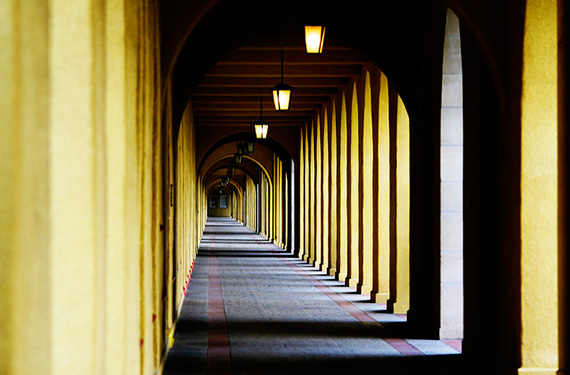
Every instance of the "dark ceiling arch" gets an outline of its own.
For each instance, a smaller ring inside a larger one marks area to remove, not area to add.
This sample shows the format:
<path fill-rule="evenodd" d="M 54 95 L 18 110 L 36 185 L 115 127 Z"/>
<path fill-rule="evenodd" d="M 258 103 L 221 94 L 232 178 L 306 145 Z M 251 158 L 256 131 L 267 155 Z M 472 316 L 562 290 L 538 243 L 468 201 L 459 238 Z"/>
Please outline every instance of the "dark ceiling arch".
<path fill-rule="evenodd" d="M 235 180 L 231 180 L 229 184 L 224 187 L 220 186 L 215 186 L 218 184 L 217 183 L 213 181 L 206 185 L 206 196 L 210 196 L 214 190 L 221 189 L 228 192 L 235 193 L 239 193 L 237 186 L 238 187 L 239 186 L 241 189 L 241 185 L 236 185 L 235 184 Z"/>
<path fill-rule="evenodd" d="M 328 24 L 327 38 L 332 38 L 367 55 L 369 60 L 381 67 L 397 88 L 404 100 L 414 100 L 412 93 L 415 86 L 417 70 L 413 68 L 417 51 L 418 39 L 417 26 L 422 15 L 420 11 L 412 12 L 408 2 L 398 1 L 355 1 L 351 2 L 314 0 L 314 6 L 304 0 L 289 0 L 286 7 L 282 7 L 280 3 L 261 0 L 238 1 L 228 0 L 220 0 L 201 20 L 188 37 L 178 56 L 174 69 L 174 123 L 179 123 L 193 88 L 212 66 L 227 53 L 253 41 L 261 35 L 267 36 L 287 33 L 299 36 L 299 46 L 303 43 L 302 31 L 306 20 L 310 19 L 315 9 L 319 9 L 318 17 Z M 398 38 L 386 38 L 386 35 L 395 35 L 397 30 Z M 271 22 L 260 22 L 260 20 L 271 20 Z"/>
<path fill-rule="evenodd" d="M 223 169 L 227 169 L 230 167 L 234 167 L 238 170 L 240 170 L 247 174 L 257 185 L 257 179 L 251 172 L 251 171 L 246 168 L 245 168 L 240 165 L 225 164 L 208 171 L 209 172 L 206 176 L 204 180 L 208 181 L 212 174 L 218 171 Z M 244 188 L 244 186 L 241 187 Z"/>
<path fill-rule="evenodd" d="M 443 13 L 450 6 L 464 23 L 465 29 L 472 33 L 484 54 L 498 90 L 504 85 L 501 79 L 507 61 L 497 61 L 498 51 L 505 47 L 506 34 L 501 32 L 504 23 L 499 14 L 507 16 L 510 9 L 506 3 L 493 0 L 427 0 L 385 1 L 356 0 L 349 2 L 338 0 L 314 0 L 310 2 L 302 0 L 290 0 L 284 8 L 280 2 L 267 2 L 263 0 L 210 0 L 204 1 L 198 15 L 192 15 L 192 21 L 185 25 L 180 14 L 190 14 L 188 2 L 172 0 L 161 2 L 161 14 L 164 31 L 172 40 L 168 39 L 167 57 L 163 57 L 163 64 L 169 68 L 173 66 L 174 109 L 173 113 L 174 123 L 179 123 L 192 89 L 203 75 L 227 53 L 254 40 L 257 35 L 273 35 L 280 32 L 301 33 L 301 28 L 307 18 L 318 9 L 318 16 L 329 25 L 327 34 L 343 41 L 348 46 L 361 51 L 386 74 L 410 109 L 414 108 L 417 101 L 417 76 L 421 70 L 415 65 L 422 42 L 421 38 L 423 21 L 435 12 Z M 495 15 L 492 19 L 487 18 L 488 14 Z"/>
<path fill-rule="evenodd" d="M 250 139 L 251 135 L 252 134 L 244 132 L 242 133 L 236 133 L 223 138 L 217 142 L 205 153 L 200 162 L 197 171 L 199 175 L 207 158 L 215 151 L 215 150 L 224 145 L 229 143 L 243 141 Z M 281 160 L 286 161 L 285 164 L 286 168 L 291 163 L 287 163 L 287 161 L 290 161 L 292 157 L 289 153 L 281 144 L 270 137 L 263 139 L 256 139 L 255 142 L 264 145 L 273 151 Z"/>

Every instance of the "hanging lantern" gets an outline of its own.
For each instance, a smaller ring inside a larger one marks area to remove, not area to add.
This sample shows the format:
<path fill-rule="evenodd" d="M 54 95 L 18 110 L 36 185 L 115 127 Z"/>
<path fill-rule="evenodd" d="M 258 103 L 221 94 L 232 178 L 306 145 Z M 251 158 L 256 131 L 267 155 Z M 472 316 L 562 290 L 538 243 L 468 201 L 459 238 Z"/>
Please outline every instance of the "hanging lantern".
<path fill-rule="evenodd" d="M 314 26 L 306 25 L 305 28 L 305 35 L 306 53 L 311 54 L 318 54 L 322 53 L 324 44 L 324 40 L 326 27 L 324 26 Z"/>
<path fill-rule="evenodd" d="M 255 132 L 256 134 L 256 138 L 266 138 L 268 130 L 269 124 L 263 120 L 262 113 L 262 99 L 261 97 L 260 113 L 260 117 L 258 121 L 254 123 Z"/>
<path fill-rule="evenodd" d="M 287 111 L 289 110 L 292 87 L 288 85 L 283 82 L 283 51 L 281 51 L 281 82 L 275 86 L 274 86 L 272 90 L 275 110 L 280 111 Z"/>
<path fill-rule="evenodd" d="M 253 153 L 255 148 L 255 144 L 254 140 L 251 140 L 247 142 L 247 148 L 249 153 Z"/>
<path fill-rule="evenodd" d="M 253 130 L 253 123 L 254 122 L 250 121 L 250 134 L 248 134 L 247 141 L 246 140 L 247 148 L 249 153 L 253 153 L 255 149 L 255 141 L 256 137 Z"/>

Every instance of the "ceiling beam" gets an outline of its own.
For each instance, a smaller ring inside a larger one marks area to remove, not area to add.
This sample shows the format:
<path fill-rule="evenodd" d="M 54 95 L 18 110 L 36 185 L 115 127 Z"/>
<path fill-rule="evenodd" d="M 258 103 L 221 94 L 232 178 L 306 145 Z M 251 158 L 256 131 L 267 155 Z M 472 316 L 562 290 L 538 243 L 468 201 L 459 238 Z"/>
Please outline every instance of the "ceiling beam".
<path fill-rule="evenodd" d="M 256 121 L 259 117 L 236 116 L 234 117 L 226 116 L 228 117 L 207 117 L 199 116 L 194 119 L 197 126 L 229 126 L 248 127 L 251 121 Z M 277 125 L 278 126 L 300 126 L 311 120 L 311 117 L 307 117 L 289 116 L 291 117 L 286 117 L 267 119 L 271 126 Z"/>
<path fill-rule="evenodd" d="M 265 87 L 270 89 L 281 81 L 275 78 L 253 77 L 205 77 L 196 85 L 199 87 L 226 87 L 230 88 L 247 87 Z M 342 77 L 298 77 L 296 78 L 287 78 L 286 83 L 296 88 L 306 87 L 310 88 L 315 87 L 323 88 L 330 87 L 347 87 L 349 84 L 349 79 Z"/>
<path fill-rule="evenodd" d="M 341 65 L 336 64 L 326 65 L 292 65 L 284 64 L 284 78 L 299 78 L 308 77 L 315 78 L 324 77 L 328 78 L 353 77 L 361 75 L 362 66 L 357 64 Z M 204 76 L 209 77 L 239 77 L 262 78 L 274 78 L 279 80 L 281 76 L 280 67 L 264 65 L 236 65 L 228 64 L 226 65 L 216 65 Z"/>
<path fill-rule="evenodd" d="M 194 115 L 195 118 L 220 117 L 250 117 L 253 119 L 259 118 L 260 113 L 259 109 L 255 109 L 248 111 L 229 111 L 195 110 Z M 263 118 L 270 121 L 274 118 L 282 118 L 286 116 L 287 118 L 296 117 L 309 117 L 315 114 L 315 109 L 310 109 L 305 111 L 289 111 L 289 115 L 283 112 L 279 112 L 274 110 L 268 111 L 263 111 Z"/>
<path fill-rule="evenodd" d="M 288 51 L 284 52 L 284 64 L 289 65 L 329 65 L 333 64 L 338 65 L 343 65 L 366 64 L 367 60 L 365 56 L 352 50 L 327 50 L 324 53 L 316 55 L 309 55 L 303 50 Z M 238 49 L 226 55 L 222 60 L 218 61 L 218 65 L 236 64 L 253 65 L 281 65 L 281 54 L 280 50 L 254 50 Z"/>
<path fill-rule="evenodd" d="M 227 96 L 219 95 L 217 96 L 201 95 L 195 92 L 192 96 L 192 102 L 194 106 L 198 106 L 204 104 L 222 105 L 227 104 L 236 104 L 247 105 L 254 102 L 258 107 L 259 103 L 259 97 L 253 96 Z M 330 100 L 330 96 L 320 96 L 316 95 L 312 96 L 300 96 L 294 94 L 292 101 L 292 103 L 315 104 L 321 104 Z M 265 101 L 264 103 L 264 109 L 265 107 Z"/>
<path fill-rule="evenodd" d="M 211 102 L 193 103 L 193 107 L 194 113 L 213 112 L 222 112 L 226 114 L 230 112 L 245 112 L 254 111 L 259 112 L 260 108 L 259 101 L 252 101 L 247 103 L 215 103 Z M 321 103 L 305 103 L 292 100 L 289 112 L 306 111 L 312 111 L 321 108 Z M 264 113 L 266 112 L 275 111 L 273 103 L 268 102 L 264 102 L 263 107 Z"/>
<path fill-rule="evenodd" d="M 225 87 L 207 87 L 199 86 L 194 88 L 192 95 L 209 96 L 258 96 L 264 96 L 272 97 L 270 88 L 266 87 L 235 87 L 231 88 Z M 338 95 L 341 90 L 337 87 L 297 87 L 292 95 L 299 96 L 325 96 Z"/>

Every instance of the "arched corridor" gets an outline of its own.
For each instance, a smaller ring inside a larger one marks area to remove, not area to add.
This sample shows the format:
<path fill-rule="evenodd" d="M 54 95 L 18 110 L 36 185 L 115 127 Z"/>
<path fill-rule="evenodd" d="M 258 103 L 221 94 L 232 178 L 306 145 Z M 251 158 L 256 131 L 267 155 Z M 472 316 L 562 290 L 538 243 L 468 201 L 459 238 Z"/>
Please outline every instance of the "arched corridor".
<path fill-rule="evenodd" d="M 535 374 L 563 375 L 569 373 L 569 176 L 568 111 L 570 10 L 565 0 L 291 0 L 283 3 L 260 0 L 4 0 L 0 2 L 0 244 L 0 374 L 96 374 L 155 375 L 181 368 L 194 348 L 206 373 L 278 365 L 280 370 L 357 369 L 368 362 L 380 372 L 401 373 L 421 368 L 436 373 Z M 307 52 L 304 39 L 305 26 L 327 26 L 316 54 Z M 432 352 L 425 342 L 446 350 L 461 342 L 461 353 L 416 357 L 401 350 Z M 285 96 L 271 90 L 292 86 L 289 110 L 275 110 L 274 97 L 283 107 Z M 244 329 L 263 335 L 259 357 Z M 338 316 L 341 327 L 306 322 Z M 265 358 L 285 357 L 292 363 L 266 363 Z M 328 345 L 312 345 L 299 330 Z M 309 295 L 319 300 L 318 315 Z M 319 361 L 305 361 L 312 352 Z M 270 320 L 282 312 L 284 321 Z"/>

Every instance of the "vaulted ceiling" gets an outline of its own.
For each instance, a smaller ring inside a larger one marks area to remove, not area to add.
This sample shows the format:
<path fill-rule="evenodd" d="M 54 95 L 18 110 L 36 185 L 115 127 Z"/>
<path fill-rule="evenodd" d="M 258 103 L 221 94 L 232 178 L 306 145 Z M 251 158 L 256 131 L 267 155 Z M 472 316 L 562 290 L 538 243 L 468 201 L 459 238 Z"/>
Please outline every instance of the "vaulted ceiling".
<path fill-rule="evenodd" d="M 270 122 L 271 126 L 299 126 L 312 119 L 317 111 L 343 88 L 348 86 L 351 78 L 359 76 L 366 59 L 360 54 L 347 47 L 334 44 L 329 37 L 326 41 L 326 51 L 320 55 L 310 55 L 305 53 L 302 28 L 296 38 L 274 38 L 270 41 L 263 40 L 240 47 L 221 58 L 198 82 L 192 91 L 191 98 L 193 105 L 195 123 L 199 126 L 246 126 L 260 117 L 260 101 L 263 100 L 263 118 Z M 290 110 L 286 112 L 274 110 L 271 88 L 281 81 L 281 50 L 284 58 L 283 81 L 294 87 Z"/>

